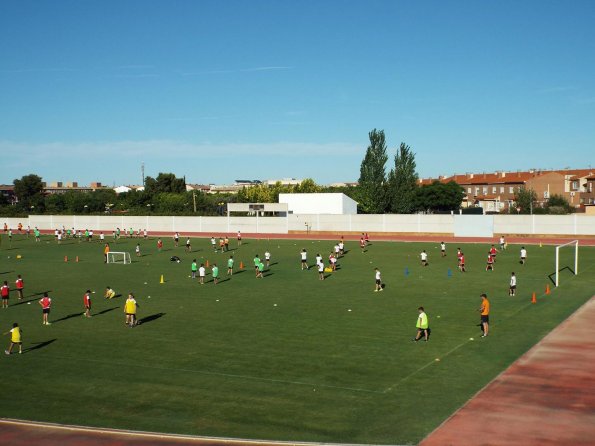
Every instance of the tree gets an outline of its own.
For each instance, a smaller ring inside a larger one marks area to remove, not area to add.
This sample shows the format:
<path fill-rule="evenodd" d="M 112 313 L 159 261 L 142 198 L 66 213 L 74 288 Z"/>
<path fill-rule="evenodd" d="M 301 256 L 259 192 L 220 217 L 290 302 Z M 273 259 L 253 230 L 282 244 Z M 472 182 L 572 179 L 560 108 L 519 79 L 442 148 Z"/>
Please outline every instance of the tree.
<path fill-rule="evenodd" d="M 182 193 L 186 191 L 185 178 L 178 178 L 172 173 L 159 173 L 156 179 L 148 176 L 145 180 L 145 190 L 148 195 L 152 197 L 157 194 L 162 193 Z"/>
<path fill-rule="evenodd" d="M 360 189 L 359 194 L 359 203 L 361 210 L 365 213 L 373 213 L 380 214 L 385 212 L 386 208 L 386 177 L 385 166 L 388 159 L 384 131 L 373 129 L 369 134 L 370 145 L 367 148 L 365 156 L 361 164 L 359 182 Z"/>
<path fill-rule="evenodd" d="M 521 188 L 517 193 L 515 200 L 517 208 L 520 208 L 520 214 L 528 214 L 533 213 L 533 209 L 536 208 L 537 196 L 536 192 L 532 189 Z"/>
<path fill-rule="evenodd" d="M 445 184 L 435 180 L 432 184 L 422 186 L 417 189 L 415 196 L 415 210 L 431 212 L 442 211 L 452 211 L 460 208 L 464 195 L 464 190 L 460 185 L 453 181 Z"/>
<path fill-rule="evenodd" d="M 549 214 L 567 214 L 572 213 L 573 209 L 566 198 L 561 195 L 553 194 L 549 199 L 546 204 L 546 209 Z"/>
<path fill-rule="evenodd" d="M 44 199 L 42 178 L 33 174 L 22 176 L 21 180 L 17 179 L 13 180 L 15 194 L 18 200 L 20 207 L 27 211 L 30 209 L 35 208 L 39 211 L 43 211 L 44 203 Z"/>
<path fill-rule="evenodd" d="M 307 178 L 293 188 L 293 193 L 317 193 L 321 192 L 322 188 L 316 184 L 314 180 L 310 178 Z"/>
<path fill-rule="evenodd" d="M 390 172 L 388 178 L 388 202 L 390 212 L 394 213 L 405 214 L 413 212 L 415 207 L 415 196 L 418 189 L 417 183 L 418 177 L 416 170 L 415 155 L 411 150 L 409 146 L 402 142 L 399 149 L 394 158 L 395 167 Z"/>

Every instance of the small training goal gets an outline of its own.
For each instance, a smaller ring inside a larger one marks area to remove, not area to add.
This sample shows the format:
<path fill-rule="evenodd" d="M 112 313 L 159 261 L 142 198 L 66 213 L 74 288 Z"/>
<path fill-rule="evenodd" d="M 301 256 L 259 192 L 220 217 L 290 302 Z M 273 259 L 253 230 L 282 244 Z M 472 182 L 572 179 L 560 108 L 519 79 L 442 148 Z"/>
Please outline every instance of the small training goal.
<path fill-rule="evenodd" d="M 574 275 L 578 275 L 578 245 L 579 247 L 578 239 L 564 244 L 556 246 L 555 251 L 555 286 L 559 287 L 559 281 L 560 271 L 564 269 L 570 270 Z"/>
<path fill-rule="evenodd" d="M 110 251 L 107 255 L 107 263 L 126 264 L 130 264 L 131 262 L 131 258 L 130 253 L 126 252 L 116 252 Z"/>

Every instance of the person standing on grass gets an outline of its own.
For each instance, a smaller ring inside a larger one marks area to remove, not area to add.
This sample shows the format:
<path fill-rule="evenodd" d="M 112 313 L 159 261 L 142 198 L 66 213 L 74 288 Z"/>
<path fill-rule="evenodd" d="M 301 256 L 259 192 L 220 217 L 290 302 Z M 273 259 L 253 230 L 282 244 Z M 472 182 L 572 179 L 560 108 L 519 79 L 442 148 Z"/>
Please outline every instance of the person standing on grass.
<path fill-rule="evenodd" d="M 11 341 L 8 349 L 4 351 L 6 355 L 10 355 L 14 346 L 18 344 L 19 350 L 19 354 L 22 354 L 22 332 L 20 328 L 16 322 L 15 322 L 12 329 L 4 333 L 4 335 L 11 334 Z"/>
<path fill-rule="evenodd" d="M 224 241 L 225 250 L 226 252 L 229 251 L 229 240 L 228 236 L 225 236 Z"/>
<path fill-rule="evenodd" d="M 148 233 L 147 229 L 143 229 L 143 236 L 145 240 L 148 238 Z"/>
<path fill-rule="evenodd" d="M 491 245 L 489 252 L 493 259 L 494 264 L 496 261 L 497 252 L 498 252 L 494 245 Z"/>
<path fill-rule="evenodd" d="M 189 237 L 188 236 L 186 242 L 185 246 L 185 250 L 190 253 L 192 249 L 191 248 L 191 241 Z"/>
<path fill-rule="evenodd" d="M 205 276 L 206 274 L 206 270 L 204 266 L 205 265 L 201 263 L 199 270 L 199 282 L 202 286 L 204 283 Z"/>
<path fill-rule="evenodd" d="M 90 310 L 91 312 L 91 290 L 88 289 L 84 295 L 83 298 L 83 302 L 85 310 L 86 311 L 82 315 L 88 318 L 91 317 Z"/>
<path fill-rule="evenodd" d="M 42 325 L 51 325 L 48 320 L 52 302 L 52 299 L 49 297 L 47 292 L 45 292 L 43 296 L 39 301 L 39 303 L 42 308 Z"/>
<path fill-rule="evenodd" d="M 427 262 L 428 255 L 426 251 L 424 250 L 420 253 L 421 265 L 424 266 L 428 266 L 428 260 Z"/>
<path fill-rule="evenodd" d="M 321 258 L 317 260 L 317 264 L 319 276 L 319 280 L 323 280 L 325 279 L 324 274 L 324 264 L 322 260 L 322 257 L 319 257 Z"/>
<path fill-rule="evenodd" d="M 383 291 L 382 285 L 381 272 L 377 269 L 379 268 L 374 268 L 375 272 L 375 288 L 374 292 Z"/>
<path fill-rule="evenodd" d="M 108 261 L 108 255 L 110 251 L 110 248 L 109 243 L 106 243 L 104 247 L 104 263 L 107 263 Z"/>
<path fill-rule="evenodd" d="M 197 263 L 196 259 L 193 259 L 191 266 L 191 278 L 195 280 L 196 276 L 198 269 Z"/>
<path fill-rule="evenodd" d="M 514 297 L 516 292 L 517 279 L 515 273 L 513 272 L 512 271 L 510 279 L 509 292 L 509 296 L 510 296 Z"/>
<path fill-rule="evenodd" d="M 308 270 L 309 268 L 307 261 L 307 252 L 305 248 L 300 252 L 301 260 L 301 270 Z"/>
<path fill-rule="evenodd" d="M 520 251 L 520 264 L 523 265 L 526 263 L 527 252 L 524 246 L 523 246 Z"/>
<path fill-rule="evenodd" d="M 40 232 L 38 228 L 36 227 L 35 226 L 34 232 L 35 240 L 36 242 L 40 242 Z"/>
<path fill-rule="evenodd" d="M 129 293 L 127 300 L 125 301 L 124 310 L 126 318 L 124 323 L 130 327 L 134 327 L 136 324 L 136 317 L 137 309 L 139 306 L 136 301 L 132 293 Z"/>
<path fill-rule="evenodd" d="M 503 251 L 505 250 L 506 246 L 505 240 L 504 236 L 500 236 L 499 242 L 500 246 L 500 250 Z"/>
<path fill-rule="evenodd" d="M 238 246 L 241 246 L 242 244 L 242 236 L 240 231 L 238 231 L 237 234 L 237 242 Z"/>
<path fill-rule="evenodd" d="M 141 257 L 141 250 L 140 245 L 141 244 L 137 243 L 135 248 L 135 252 L 137 257 Z"/>
<path fill-rule="evenodd" d="M 213 252 L 217 252 L 216 241 L 215 237 L 213 236 L 212 235 L 210 242 L 211 240 L 211 245 L 213 250 L 215 251 Z"/>
<path fill-rule="evenodd" d="M 234 261 L 233 256 L 230 256 L 227 262 L 227 275 L 231 276 L 232 274 L 233 276 L 233 271 Z"/>
<path fill-rule="evenodd" d="M 481 294 L 482 302 L 480 307 L 478 310 L 481 316 L 481 320 L 482 332 L 483 332 L 482 337 L 487 337 L 489 330 L 489 323 L 490 303 L 488 299 L 486 293 Z"/>
<path fill-rule="evenodd" d="M 459 270 L 464 273 L 465 271 L 466 273 L 465 264 L 465 257 L 463 252 L 461 252 L 459 258 Z"/>
<path fill-rule="evenodd" d="M 21 300 L 23 299 L 24 282 L 21 276 L 22 275 L 18 275 L 15 283 L 17 292 L 18 294 L 18 299 Z"/>
<path fill-rule="evenodd" d="M 416 342 L 420 340 L 423 332 L 424 337 L 424 341 L 427 342 L 428 340 L 428 328 L 429 330 L 428 318 L 425 312 L 423 307 L 418 308 L 419 315 L 416 324 L 417 332 L 416 336 L 411 340 Z"/>
<path fill-rule="evenodd" d="M 163 247 L 163 243 L 161 239 L 159 238 L 157 241 L 157 246 L 158 252 L 162 252 L 161 251 Z"/>
<path fill-rule="evenodd" d="M 174 246 L 177 247 L 179 246 L 179 234 L 177 231 L 174 235 Z"/>
<path fill-rule="evenodd" d="M 491 253 L 489 252 L 488 252 L 486 268 L 486 271 L 490 271 L 489 270 L 493 271 L 494 269 L 494 259 Z"/>
<path fill-rule="evenodd" d="M 268 269 L 270 266 L 271 253 L 267 250 L 265 252 L 265 256 L 266 268 Z"/>
<path fill-rule="evenodd" d="M 255 274 L 258 275 L 258 271 L 261 261 L 258 254 L 256 254 L 253 260 L 255 270 Z"/>
<path fill-rule="evenodd" d="M 339 254 L 341 258 L 344 254 L 344 247 L 345 247 L 343 239 L 342 238 L 339 242 Z"/>
<path fill-rule="evenodd" d="M 440 244 L 441 253 L 441 257 L 446 257 L 446 246 L 444 242 L 442 241 Z"/>
<path fill-rule="evenodd" d="M 213 281 L 215 285 L 218 284 L 219 276 L 219 268 L 218 268 L 216 263 L 214 263 L 212 269 L 212 273 Z"/>
<path fill-rule="evenodd" d="M 7 281 L 4 281 L 2 286 L 0 288 L 0 295 L 2 299 L 2 308 L 8 308 L 9 304 L 9 297 L 10 289 Z"/>
<path fill-rule="evenodd" d="M 263 278 L 264 276 L 263 274 L 265 265 L 263 264 L 265 263 L 260 262 L 258 266 L 256 274 L 256 278 Z"/>
<path fill-rule="evenodd" d="M 361 250 L 362 254 L 363 253 L 365 252 L 366 244 L 364 238 L 362 238 L 364 237 L 360 238 L 360 242 L 359 242 Z"/>

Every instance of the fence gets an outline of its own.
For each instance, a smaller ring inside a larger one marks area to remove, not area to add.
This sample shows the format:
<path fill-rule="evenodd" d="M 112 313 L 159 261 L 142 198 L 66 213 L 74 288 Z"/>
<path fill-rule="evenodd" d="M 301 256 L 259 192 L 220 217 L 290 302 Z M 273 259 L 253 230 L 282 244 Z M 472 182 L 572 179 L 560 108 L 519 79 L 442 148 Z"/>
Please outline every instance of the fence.
<path fill-rule="evenodd" d="M 579 214 L 557 216 L 545 215 L 399 215 L 393 214 L 369 215 L 290 214 L 286 217 L 189 217 L 159 216 L 102 216 L 58 215 L 32 215 L 27 218 L 7 218 L 2 221 L 15 231 L 19 222 L 32 228 L 37 227 L 41 230 L 51 230 L 63 227 L 81 229 L 92 229 L 97 232 L 111 233 L 115 228 L 141 230 L 146 229 L 152 233 L 199 233 L 216 236 L 223 233 L 257 233 L 286 234 L 291 232 L 380 233 L 405 234 L 437 234 L 463 236 L 477 236 L 490 237 L 496 234 L 525 235 L 564 235 L 595 236 L 595 216 Z"/>

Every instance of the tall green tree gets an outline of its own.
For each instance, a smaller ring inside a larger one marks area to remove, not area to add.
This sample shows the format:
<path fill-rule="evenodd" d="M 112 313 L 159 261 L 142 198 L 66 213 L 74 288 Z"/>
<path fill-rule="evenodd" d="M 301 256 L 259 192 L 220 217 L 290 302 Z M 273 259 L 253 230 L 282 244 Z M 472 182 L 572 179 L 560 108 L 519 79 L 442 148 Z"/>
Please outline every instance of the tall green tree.
<path fill-rule="evenodd" d="M 415 210 L 428 212 L 445 211 L 451 211 L 458 210 L 461 206 L 464 196 L 464 191 L 463 187 L 453 181 L 445 184 L 435 180 L 432 184 L 420 186 L 417 190 L 415 200 Z"/>
<path fill-rule="evenodd" d="M 515 197 L 515 200 L 517 208 L 520 208 L 520 214 L 528 214 L 532 213 L 537 206 L 537 193 L 532 189 L 521 188 L 517 193 Z"/>
<path fill-rule="evenodd" d="M 16 179 L 13 181 L 14 187 L 14 191 L 19 203 L 19 207 L 27 211 L 32 209 L 36 212 L 42 212 L 44 207 L 44 198 L 42 178 L 34 174 L 30 174 L 22 177 L 21 179 Z"/>
<path fill-rule="evenodd" d="M 145 192 L 152 197 L 160 193 L 182 193 L 186 191 L 185 178 L 178 178 L 172 173 L 159 173 L 156 179 L 149 177 L 145 178 Z"/>
<path fill-rule="evenodd" d="M 388 199 L 389 209 L 391 213 L 406 214 L 415 211 L 415 200 L 418 187 L 417 183 L 418 179 L 418 175 L 416 169 L 415 155 L 407 144 L 401 143 L 399 149 L 394 157 L 394 167 L 390 172 L 388 178 Z"/>
<path fill-rule="evenodd" d="M 386 175 L 385 166 L 388 158 L 384 131 L 373 129 L 369 134 L 370 143 L 360 167 L 359 188 L 358 200 L 360 208 L 364 213 L 380 214 L 385 212 L 387 204 L 386 195 Z"/>

